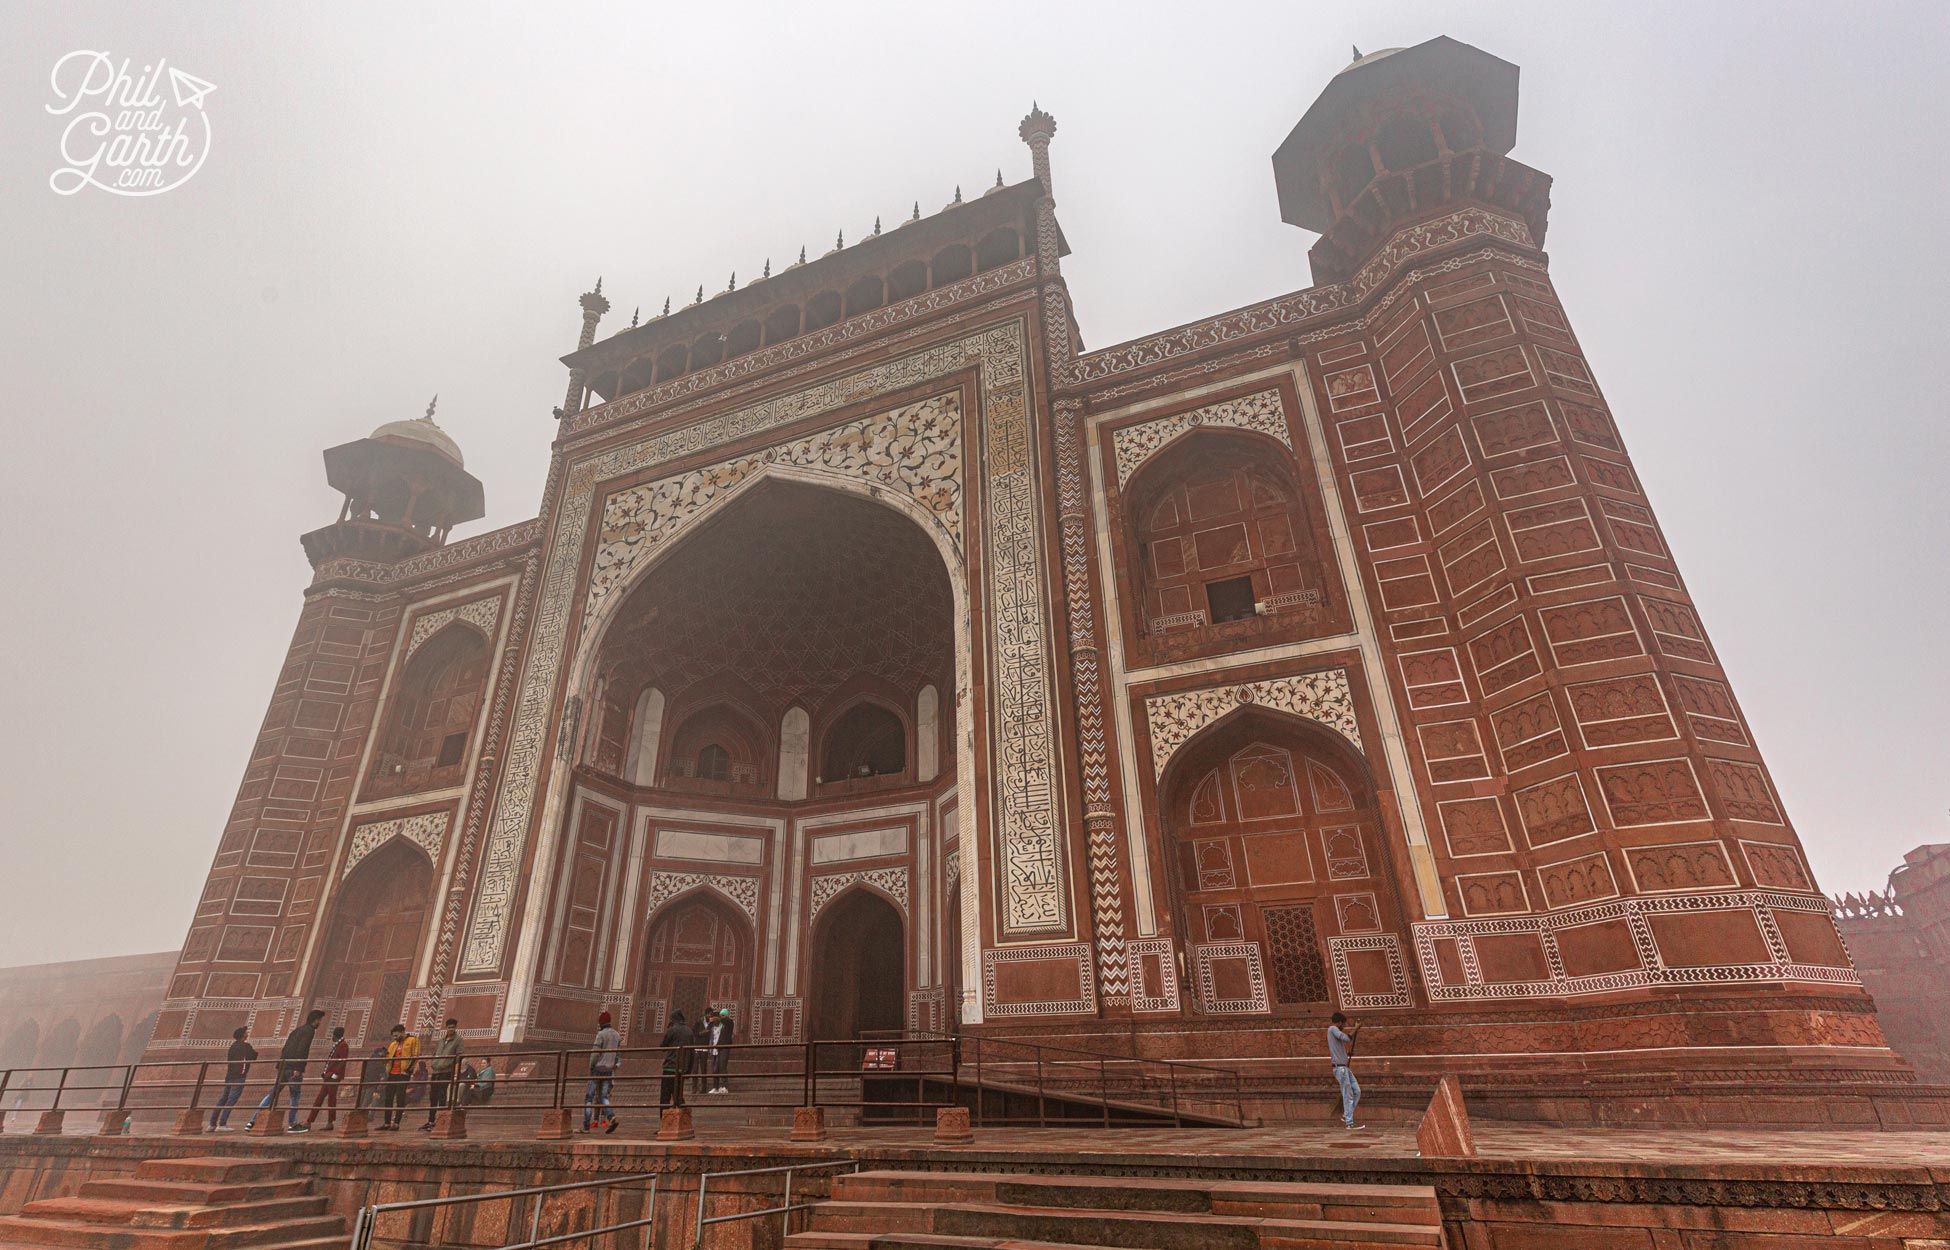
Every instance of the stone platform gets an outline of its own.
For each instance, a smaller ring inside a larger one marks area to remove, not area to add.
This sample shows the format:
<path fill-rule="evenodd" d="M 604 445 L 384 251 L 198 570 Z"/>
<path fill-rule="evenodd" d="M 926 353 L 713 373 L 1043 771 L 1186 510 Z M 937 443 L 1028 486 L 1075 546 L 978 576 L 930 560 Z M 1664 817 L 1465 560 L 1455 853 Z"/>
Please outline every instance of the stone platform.
<path fill-rule="evenodd" d="M 410 1135 L 347 1141 L 319 1134 L 299 1138 L 7 1136 L 0 1141 L 0 1212 L 9 1215 L 30 1201 L 73 1194 L 88 1180 L 132 1175 L 144 1159 L 224 1156 L 289 1160 L 346 1219 L 367 1203 L 642 1172 L 660 1173 L 657 1246 L 689 1246 L 700 1173 L 844 1158 L 877 1170 L 1431 1187 L 1437 1196 L 1450 1250 L 1936 1250 L 1950 1239 L 1950 1133 L 1560 1128 L 1475 1121 L 1476 1159 L 1418 1159 L 1411 1125 L 1389 1123 L 1351 1134 L 1338 1128 L 1285 1126 L 1253 1129 L 978 1129 L 965 1147 L 938 1146 L 927 1128 L 836 1129 L 824 1143 L 794 1143 L 785 1129 L 717 1129 L 701 1126 L 696 1140 L 665 1144 L 648 1139 L 655 1126 L 647 1117 L 616 1135 L 537 1143 L 527 1122 L 473 1124 L 467 1141 L 437 1141 Z M 389 1239 L 415 1245 L 494 1246 L 524 1213 L 490 1202 Z M 776 1185 L 711 1182 L 711 1212 L 756 1209 L 775 1201 Z M 758 1221 L 726 1225 L 726 1246 L 777 1246 L 775 1218 L 761 1237 Z M 802 1176 L 798 1193 L 824 1194 L 826 1180 Z"/>

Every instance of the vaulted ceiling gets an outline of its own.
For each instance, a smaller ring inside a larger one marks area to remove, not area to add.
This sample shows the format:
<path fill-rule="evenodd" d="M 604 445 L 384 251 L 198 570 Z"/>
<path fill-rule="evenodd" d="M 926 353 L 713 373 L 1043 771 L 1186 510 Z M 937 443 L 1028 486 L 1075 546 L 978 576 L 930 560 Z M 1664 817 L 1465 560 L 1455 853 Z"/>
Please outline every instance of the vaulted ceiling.
<path fill-rule="evenodd" d="M 797 700 L 813 708 L 859 674 L 868 674 L 910 695 L 925 684 L 950 682 L 953 669 L 953 597 L 938 549 L 918 525 L 890 508 L 865 499 L 804 485 L 770 482 L 762 484 L 686 538 L 630 593 L 604 642 L 603 668 L 626 691 L 654 684 L 675 700 L 699 683 L 726 677 L 768 710 L 779 712 Z"/>

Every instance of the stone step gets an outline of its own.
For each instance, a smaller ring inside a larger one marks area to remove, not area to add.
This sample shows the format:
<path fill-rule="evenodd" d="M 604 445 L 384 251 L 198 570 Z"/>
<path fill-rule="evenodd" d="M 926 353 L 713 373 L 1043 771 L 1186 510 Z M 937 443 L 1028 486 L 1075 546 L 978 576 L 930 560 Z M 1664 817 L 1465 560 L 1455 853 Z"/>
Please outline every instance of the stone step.
<path fill-rule="evenodd" d="M 159 1202 L 151 1198 L 110 1198 L 80 1194 L 28 1202 L 19 1213 L 24 1217 L 123 1225 L 138 1228 L 207 1228 L 266 1223 L 324 1215 L 329 1207 L 325 1197 L 301 1194 L 218 1204 Z"/>
<path fill-rule="evenodd" d="M 1069 1208 L 1219 1214 L 1273 1218 L 1347 1219 L 1362 1222 L 1440 1222 L 1440 1210 L 1434 1191 L 1426 1186 L 1239 1182 L 1209 1182 L 1186 1178 L 1149 1178 L 1141 1182 L 1115 1178 L 949 1173 L 911 1173 L 878 1171 L 836 1177 L 832 1192 L 835 1199 L 910 1203 L 983 1202 Z"/>
<path fill-rule="evenodd" d="M 239 1247 L 276 1245 L 283 1248 L 295 1242 L 343 1239 L 346 1233 L 343 1219 L 335 1215 L 210 1228 L 136 1228 L 74 1220 L 0 1216 L 0 1241 L 85 1250 L 234 1250 Z"/>
<path fill-rule="evenodd" d="M 140 1180 L 178 1180 L 212 1184 L 267 1181 L 289 1178 L 293 1167 L 289 1161 L 245 1159 L 220 1156 L 146 1159 L 138 1163 L 135 1175 Z"/>
<path fill-rule="evenodd" d="M 785 1250 L 1080 1250 L 1076 1243 L 1036 1241 L 1010 1237 L 979 1237 L 924 1233 L 807 1232 L 790 1235 L 784 1242 Z M 1264 1250 L 1400 1250 L 1401 1242 L 1368 1240 L 1340 1235 L 1345 1229 L 1333 1229 L 1334 1235 L 1318 1237 L 1269 1237 L 1260 1243 Z M 1195 1247 L 1205 1244 L 1194 1240 L 1184 1244 Z M 1427 1244 L 1440 1246 L 1440 1241 Z"/>
<path fill-rule="evenodd" d="M 79 1196 L 106 1199 L 139 1199 L 156 1206 L 212 1205 L 306 1196 L 311 1193 L 311 1183 L 308 1179 L 296 1178 L 257 1182 L 209 1183 L 175 1180 L 144 1180 L 118 1177 L 84 1181 L 78 1192 Z"/>
<path fill-rule="evenodd" d="M 823 1203 L 811 1212 L 811 1232 L 885 1232 L 875 1246 L 891 1244 L 886 1238 L 932 1235 L 1148 1250 L 1261 1250 L 1261 1246 L 1294 1246 L 1316 1243 L 1441 1247 L 1441 1224 L 1368 1223 L 1350 1220 L 1277 1218 L 1196 1212 L 1043 1207 L 962 1202 L 939 1205 L 839 1201 Z"/>

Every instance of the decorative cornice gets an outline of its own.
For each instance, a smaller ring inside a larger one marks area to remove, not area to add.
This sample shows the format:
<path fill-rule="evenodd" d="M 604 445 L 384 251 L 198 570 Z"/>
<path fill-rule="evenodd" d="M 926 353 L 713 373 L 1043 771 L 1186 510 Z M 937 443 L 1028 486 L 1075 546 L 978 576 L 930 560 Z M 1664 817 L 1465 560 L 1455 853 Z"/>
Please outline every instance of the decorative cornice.
<path fill-rule="evenodd" d="M 1534 246 L 1528 228 L 1520 220 L 1474 207 L 1401 229 L 1347 282 L 1316 286 L 1156 335 L 1085 354 L 1059 367 L 1059 385 L 1070 389 L 1124 373 L 1150 368 L 1174 358 L 1214 348 L 1267 331 L 1289 329 L 1351 310 L 1390 278 L 1397 269 L 1425 253 L 1489 236 L 1525 248 Z"/>
<path fill-rule="evenodd" d="M 826 351 L 878 335 L 883 331 L 1029 281 L 1037 275 L 1033 255 L 830 326 L 622 397 L 565 418 L 561 425 L 563 437 L 571 437 L 648 411 L 673 400 L 698 395 L 750 376 L 771 374 L 777 367 L 806 359 Z"/>

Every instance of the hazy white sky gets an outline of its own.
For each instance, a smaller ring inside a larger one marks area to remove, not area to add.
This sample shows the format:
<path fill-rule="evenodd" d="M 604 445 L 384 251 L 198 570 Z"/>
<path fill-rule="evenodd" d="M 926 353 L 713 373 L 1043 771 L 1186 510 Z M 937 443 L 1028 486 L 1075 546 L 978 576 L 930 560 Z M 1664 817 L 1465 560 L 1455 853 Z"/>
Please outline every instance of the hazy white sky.
<path fill-rule="evenodd" d="M 534 514 L 583 291 L 599 273 L 616 304 L 605 330 L 693 293 L 907 214 L 1029 170 L 1014 128 L 1034 97 L 1059 120 L 1053 170 L 1085 345 L 1095 348 L 1308 285 L 1307 235 L 1279 222 L 1268 157 L 1355 43 L 1368 51 L 1448 33 L 1523 67 L 1518 158 L 1556 176 L 1549 242 L 1554 277 L 1825 888 L 1875 887 L 1910 846 L 1950 838 L 1945 479 L 1944 325 L 1950 5 L 1921 4 L 1058 3 L 966 5 L 19 4 L 0 15 L 0 404 L 8 438 L 0 459 L 0 965 L 177 946 L 271 691 L 309 574 L 296 537 L 337 515 L 318 452 L 441 398 L 440 417 L 488 489 L 487 529 Z M 210 82 L 211 156 L 191 182 L 158 198 L 52 194 L 60 120 L 45 113 L 55 60 L 80 47 L 170 63 Z"/>

